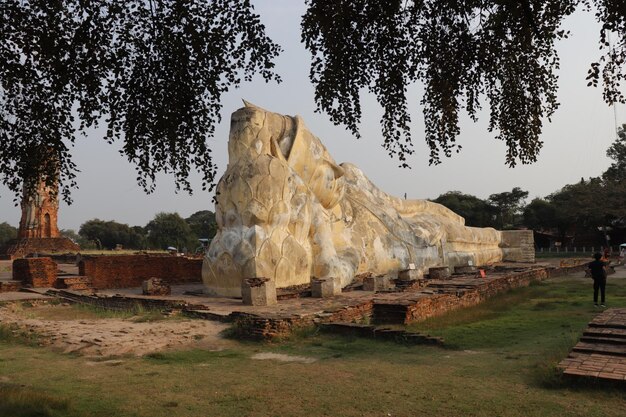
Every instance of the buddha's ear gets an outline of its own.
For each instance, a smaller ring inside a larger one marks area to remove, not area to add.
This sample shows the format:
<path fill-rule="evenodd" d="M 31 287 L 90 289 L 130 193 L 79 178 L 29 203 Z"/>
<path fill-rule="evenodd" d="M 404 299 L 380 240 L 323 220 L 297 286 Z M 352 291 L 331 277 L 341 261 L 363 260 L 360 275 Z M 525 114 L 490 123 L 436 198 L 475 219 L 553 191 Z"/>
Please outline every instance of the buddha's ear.
<path fill-rule="evenodd" d="M 249 108 L 254 108 L 265 111 L 267 112 L 268 111 L 264 109 L 259 106 L 256 105 L 244 99 L 242 99 L 243 103 L 244 103 L 244 107 Z"/>

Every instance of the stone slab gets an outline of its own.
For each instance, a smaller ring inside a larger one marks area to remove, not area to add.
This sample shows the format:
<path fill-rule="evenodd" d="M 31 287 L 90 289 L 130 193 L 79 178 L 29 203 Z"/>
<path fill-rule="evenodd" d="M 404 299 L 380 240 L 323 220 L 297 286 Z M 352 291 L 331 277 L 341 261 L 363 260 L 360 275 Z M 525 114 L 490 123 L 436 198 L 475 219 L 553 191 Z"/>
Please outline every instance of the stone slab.
<path fill-rule="evenodd" d="M 404 270 L 400 270 L 398 273 L 398 280 L 409 281 L 419 280 L 423 279 L 423 271 L 418 269 L 408 269 Z"/>
<path fill-rule="evenodd" d="M 445 266 L 440 266 L 438 267 L 433 267 L 429 268 L 429 278 L 432 279 L 446 279 L 450 277 L 451 276 L 450 269 L 449 267 Z"/>
<path fill-rule="evenodd" d="M 364 278 L 363 283 L 363 291 L 384 291 L 389 289 L 393 286 L 392 283 L 391 277 L 387 275 L 382 276 L 373 276 Z"/>
<path fill-rule="evenodd" d="M 311 282 L 311 293 L 312 297 L 317 298 L 327 298 L 336 296 L 341 294 L 341 284 L 339 279 L 333 278 L 326 278 L 322 279 L 313 279 Z"/>
<path fill-rule="evenodd" d="M 243 280 L 241 289 L 242 293 L 243 305 L 260 306 L 268 306 L 277 304 L 276 288 L 274 282 L 266 278 L 251 278 Z"/>

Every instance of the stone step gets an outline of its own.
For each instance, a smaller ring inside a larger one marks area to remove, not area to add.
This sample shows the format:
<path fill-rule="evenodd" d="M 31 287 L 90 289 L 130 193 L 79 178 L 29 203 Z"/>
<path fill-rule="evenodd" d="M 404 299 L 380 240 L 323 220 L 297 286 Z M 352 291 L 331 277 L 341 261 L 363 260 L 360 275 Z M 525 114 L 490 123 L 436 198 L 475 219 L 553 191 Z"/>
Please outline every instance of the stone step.
<path fill-rule="evenodd" d="M 404 324 L 407 317 L 408 305 L 397 304 L 375 303 L 374 304 L 372 321 L 377 324 Z"/>
<path fill-rule="evenodd" d="M 74 276 L 61 277 L 57 277 L 54 287 L 60 289 L 79 290 L 87 290 L 92 289 L 92 278 L 85 276 L 78 276 L 74 275 Z"/>
<path fill-rule="evenodd" d="M 580 339 L 581 342 L 596 344 L 601 344 L 622 345 L 626 345 L 626 338 L 612 337 L 601 336 L 603 337 L 595 336 L 587 336 L 583 335 Z"/>
<path fill-rule="evenodd" d="M 183 312 L 184 315 L 189 317 L 207 320 L 214 321 L 227 322 L 231 321 L 230 313 L 223 313 L 215 312 L 203 309 L 184 309 Z"/>
<path fill-rule="evenodd" d="M 356 323 L 335 322 L 331 323 L 320 324 L 320 328 L 325 331 L 337 334 L 386 340 L 414 344 L 443 345 L 443 339 L 441 338 L 408 331 L 401 328 L 395 329 L 388 328 Z"/>
<path fill-rule="evenodd" d="M 624 339 L 626 340 L 626 329 L 610 328 L 589 328 L 583 332 L 583 336 L 596 337 L 604 337 Z"/>
<path fill-rule="evenodd" d="M 0 293 L 5 292 L 18 292 L 22 286 L 23 285 L 21 281 L 15 280 L 8 280 L 6 281 L 0 281 Z"/>
<path fill-rule="evenodd" d="M 603 344 L 583 342 L 579 342 L 572 350 L 573 352 L 590 353 L 618 356 L 626 356 L 626 345 L 619 345 Z"/>
<path fill-rule="evenodd" d="M 610 322 L 611 323 L 597 323 L 591 322 L 588 324 L 590 328 L 597 328 L 616 329 L 626 329 L 626 324 Z"/>

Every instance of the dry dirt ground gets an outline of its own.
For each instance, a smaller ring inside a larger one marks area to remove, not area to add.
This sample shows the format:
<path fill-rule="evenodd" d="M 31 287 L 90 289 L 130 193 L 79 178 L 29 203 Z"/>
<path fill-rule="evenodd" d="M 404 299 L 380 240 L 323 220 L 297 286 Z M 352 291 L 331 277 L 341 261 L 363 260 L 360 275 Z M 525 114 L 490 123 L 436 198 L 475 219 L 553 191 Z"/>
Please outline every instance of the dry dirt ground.
<path fill-rule="evenodd" d="M 212 321 L 175 318 L 153 321 L 144 321 L 145 317 L 114 318 L 100 317 L 95 313 L 88 310 L 81 310 L 71 306 L 55 304 L 37 300 L 34 305 L 10 302 L 0 306 L 0 323 L 8 326 L 18 332 L 37 335 L 37 342 L 65 353 L 76 353 L 87 356 L 102 357 L 129 355 L 139 356 L 158 351 L 199 347 L 209 350 L 220 350 L 229 346 L 232 342 L 223 338 L 220 334 L 228 325 Z"/>

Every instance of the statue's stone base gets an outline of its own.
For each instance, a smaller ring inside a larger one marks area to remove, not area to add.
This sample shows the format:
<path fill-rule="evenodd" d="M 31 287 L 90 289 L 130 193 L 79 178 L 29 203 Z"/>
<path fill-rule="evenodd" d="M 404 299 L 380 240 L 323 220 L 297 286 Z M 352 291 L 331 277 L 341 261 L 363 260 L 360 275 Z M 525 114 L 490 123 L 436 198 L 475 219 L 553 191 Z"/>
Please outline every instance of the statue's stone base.
<path fill-rule="evenodd" d="M 383 275 L 381 276 L 373 276 L 364 278 L 363 283 L 363 291 L 383 291 L 391 289 L 393 285 L 391 277 L 388 275 Z"/>
<path fill-rule="evenodd" d="M 266 278 L 250 278 L 243 280 L 241 290 L 242 294 L 243 304 L 255 306 L 265 306 L 277 304 L 277 299 L 276 290 L 274 282 Z"/>
<path fill-rule="evenodd" d="M 27 238 L 10 241 L 4 249 L 5 250 L 0 250 L 0 254 L 4 253 L 9 259 L 22 258 L 32 254 L 52 254 L 59 253 L 76 252 L 80 251 L 80 246 L 69 239 L 64 237 L 60 237 L 56 238 Z"/>
<path fill-rule="evenodd" d="M 404 281 L 410 281 L 419 280 L 423 279 L 423 274 L 422 270 L 414 269 L 405 269 L 407 270 L 402 270 L 398 272 L 398 279 Z"/>
<path fill-rule="evenodd" d="M 341 284 L 339 279 L 333 278 L 328 278 L 324 279 L 315 279 L 311 281 L 311 287 L 312 297 L 317 298 L 330 298 L 337 295 L 341 295 Z"/>
<path fill-rule="evenodd" d="M 450 268 L 446 266 L 442 266 L 440 267 L 435 267 L 429 268 L 429 278 L 432 279 L 446 279 L 450 278 L 451 274 L 450 272 Z"/>
<path fill-rule="evenodd" d="M 458 266 L 454 267 L 454 273 L 457 274 L 472 274 L 477 273 L 478 269 L 474 266 L 468 266 Z"/>

